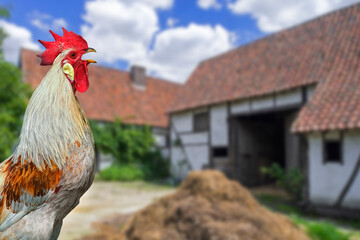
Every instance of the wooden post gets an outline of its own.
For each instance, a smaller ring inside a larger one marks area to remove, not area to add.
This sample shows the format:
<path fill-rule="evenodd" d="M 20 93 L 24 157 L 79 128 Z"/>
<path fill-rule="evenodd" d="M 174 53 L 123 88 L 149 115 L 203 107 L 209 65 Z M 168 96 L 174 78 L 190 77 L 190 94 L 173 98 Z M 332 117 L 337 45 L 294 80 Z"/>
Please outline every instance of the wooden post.
<path fill-rule="evenodd" d="M 350 177 L 342 191 L 338 199 L 334 205 L 334 207 L 339 208 L 340 208 L 343 201 L 347 194 L 355 179 L 359 171 L 360 167 L 360 156 L 359 156 L 356 164 Z"/>

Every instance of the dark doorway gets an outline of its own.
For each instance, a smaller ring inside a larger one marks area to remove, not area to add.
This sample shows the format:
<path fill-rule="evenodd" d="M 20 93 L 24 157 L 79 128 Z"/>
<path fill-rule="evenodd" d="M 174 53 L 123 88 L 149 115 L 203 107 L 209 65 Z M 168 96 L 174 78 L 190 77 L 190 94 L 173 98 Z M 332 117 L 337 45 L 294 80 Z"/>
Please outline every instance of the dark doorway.
<path fill-rule="evenodd" d="M 286 168 L 286 136 L 288 130 L 287 124 L 289 117 L 294 115 L 294 111 L 281 111 L 277 112 L 273 112 L 236 117 L 232 122 L 236 125 L 234 128 L 235 140 L 232 144 L 235 156 L 235 162 L 236 176 L 243 185 L 250 187 L 271 183 L 273 181 L 270 179 L 261 172 L 261 167 L 268 167 L 272 165 L 272 163 L 277 163 L 284 168 Z"/>

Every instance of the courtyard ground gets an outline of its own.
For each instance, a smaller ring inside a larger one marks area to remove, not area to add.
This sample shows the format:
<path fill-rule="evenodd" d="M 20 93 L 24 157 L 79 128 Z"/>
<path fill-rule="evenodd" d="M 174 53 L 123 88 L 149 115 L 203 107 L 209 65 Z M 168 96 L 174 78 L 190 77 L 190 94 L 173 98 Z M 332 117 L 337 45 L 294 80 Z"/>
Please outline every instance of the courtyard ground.
<path fill-rule="evenodd" d="M 89 190 L 83 197 L 78 207 L 73 210 L 65 219 L 59 240 L 79 240 L 94 233 L 98 230 L 98 225 L 93 223 L 106 223 L 104 227 L 118 226 L 126 220 L 127 214 L 135 212 L 162 197 L 175 191 L 175 188 L 168 187 L 144 182 L 95 182 Z M 288 197 L 281 189 L 265 187 L 263 188 L 252 189 L 252 192 L 261 203 L 269 208 L 284 213 L 294 220 L 294 218 L 304 220 L 308 222 L 329 222 L 328 220 L 315 217 L 314 218 L 303 215 L 300 209 L 292 205 L 287 203 Z M 357 221 L 353 223 L 348 221 L 343 222 L 341 221 L 330 221 L 333 224 L 343 231 L 352 233 L 351 240 L 360 240 L 360 234 L 359 229 L 360 223 Z"/>
<path fill-rule="evenodd" d="M 148 205 L 157 199 L 174 191 L 174 188 L 143 182 L 132 182 L 128 183 L 124 182 L 100 182 L 96 181 L 81 199 L 80 204 L 65 218 L 59 240 L 77 240 L 95 231 L 92 223 L 117 214 L 125 214 L 134 212 Z"/>

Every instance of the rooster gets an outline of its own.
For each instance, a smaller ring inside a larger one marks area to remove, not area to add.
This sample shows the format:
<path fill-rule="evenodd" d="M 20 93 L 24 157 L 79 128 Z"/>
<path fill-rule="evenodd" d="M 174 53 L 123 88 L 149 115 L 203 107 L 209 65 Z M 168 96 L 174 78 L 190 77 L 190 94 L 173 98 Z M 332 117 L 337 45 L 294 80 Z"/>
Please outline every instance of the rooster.
<path fill-rule="evenodd" d="M 37 56 L 41 58 L 41 65 L 53 65 L 32 96 L 25 113 L 18 145 L 11 156 L 0 165 L 0 239 L 45 239 L 57 239 L 61 229 L 63 219 L 79 202 L 80 197 L 85 193 L 92 183 L 94 178 L 95 166 L 94 142 L 91 130 L 82 108 L 75 95 L 76 91 L 85 92 L 89 86 L 87 67 L 89 63 L 97 63 L 93 60 L 82 60 L 82 55 L 89 52 L 95 52 L 80 35 L 70 32 L 63 28 L 63 36 L 58 35 L 50 30 L 55 42 L 39 41 L 47 49 L 41 54 Z"/>

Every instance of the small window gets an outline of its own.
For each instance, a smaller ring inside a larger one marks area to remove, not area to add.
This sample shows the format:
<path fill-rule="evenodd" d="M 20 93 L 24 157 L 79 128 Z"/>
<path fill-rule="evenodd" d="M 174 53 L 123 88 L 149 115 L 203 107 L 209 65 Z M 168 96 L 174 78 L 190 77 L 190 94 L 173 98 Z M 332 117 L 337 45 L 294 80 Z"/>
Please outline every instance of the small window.
<path fill-rule="evenodd" d="M 330 162 L 333 163 L 341 163 L 342 161 L 342 134 L 340 133 L 336 133 L 332 132 L 334 133 L 325 134 L 324 139 L 324 163 Z"/>
<path fill-rule="evenodd" d="M 209 120 L 208 113 L 206 112 L 203 112 L 199 113 L 195 113 L 194 116 L 194 131 L 197 132 L 208 131 L 209 127 Z"/>
<path fill-rule="evenodd" d="M 223 158 L 228 157 L 228 148 L 226 147 L 217 147 L 213 148 L 213 157 L 216 158 Z"/>

